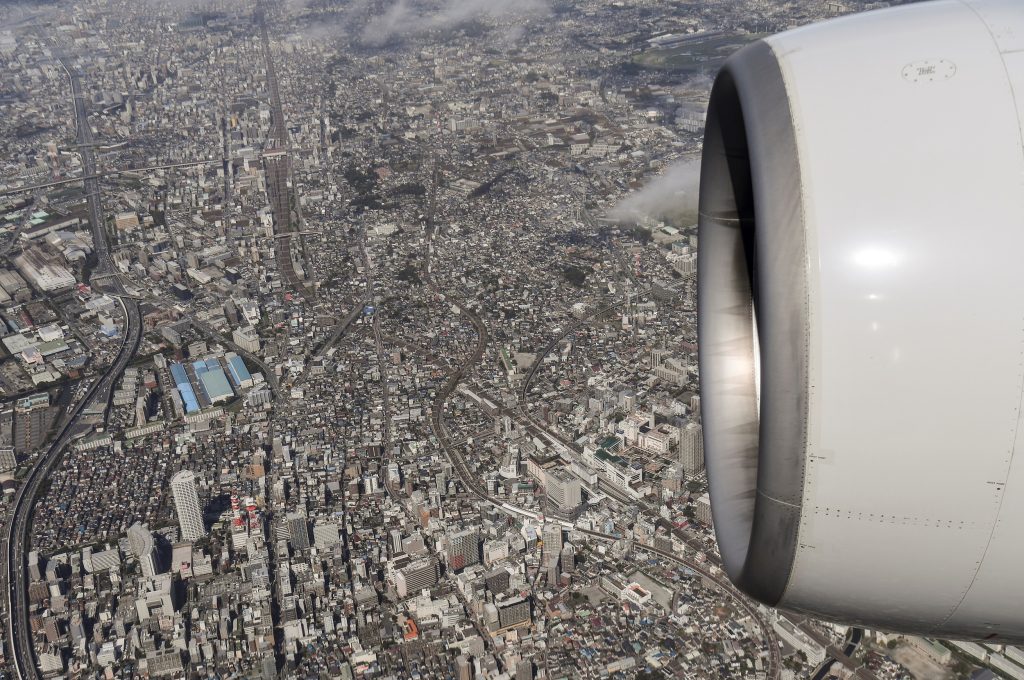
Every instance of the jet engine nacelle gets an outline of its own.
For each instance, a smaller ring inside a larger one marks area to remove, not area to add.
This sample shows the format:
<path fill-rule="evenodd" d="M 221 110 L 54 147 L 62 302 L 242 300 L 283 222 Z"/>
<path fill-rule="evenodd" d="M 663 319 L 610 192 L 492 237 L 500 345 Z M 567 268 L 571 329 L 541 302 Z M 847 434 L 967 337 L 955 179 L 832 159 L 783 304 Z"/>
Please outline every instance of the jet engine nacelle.
<path fill-rule="evenodd" d="M 935 0 L 828 21 L 758 41 L 731 56 L 717 77 L 709 103 L 701 178 L 699 242 L 699 338 L 703 426 L 714 522 L 725 570 L 740 588 L 762 602 L 848 623 L 941 637 L 1024 639 L 1024 54 L 1024 4 L 1018 0 Z"/>

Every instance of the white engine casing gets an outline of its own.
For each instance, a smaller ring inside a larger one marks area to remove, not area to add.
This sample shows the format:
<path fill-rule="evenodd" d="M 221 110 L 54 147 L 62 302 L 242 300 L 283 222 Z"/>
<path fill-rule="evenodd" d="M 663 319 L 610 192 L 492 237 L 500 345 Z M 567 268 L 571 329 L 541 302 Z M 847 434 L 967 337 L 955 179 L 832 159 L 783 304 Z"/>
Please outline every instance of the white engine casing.
<path fill-rule="evenodd" d="M 1019 0 L 936 0 L 831 20 L 758 41 L 731 57 L 716 80 L 709 106 L 702 171 L 699 267 L 699 325 L 702 415 L 714 521 L 725 570 L 741 589 L 769 604 L 868 627 L 952 638 L 1024 640 L 1024 102 L 1024 3 Z"/>

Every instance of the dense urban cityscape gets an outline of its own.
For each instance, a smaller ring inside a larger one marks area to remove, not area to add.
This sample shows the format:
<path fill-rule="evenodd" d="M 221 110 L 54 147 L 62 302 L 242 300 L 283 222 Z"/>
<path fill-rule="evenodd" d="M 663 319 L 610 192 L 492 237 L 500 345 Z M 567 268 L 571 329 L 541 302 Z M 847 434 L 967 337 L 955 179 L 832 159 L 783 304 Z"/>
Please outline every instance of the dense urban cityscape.
<path fill-rule="evenodd" d="M 888 635 L 771 610 L 740 594 L 723 574 L 715 545 L 705 472 L 696 353 L 697 170 L 711 79 L 729 53 L 765 34 L 890 3 L 849 0 L 439 0 L 214 0 L 80 0 L 0 7 L 0 324 L 0 476 L 4 559 L 2 678 L 545 678 L 1024 678 L 1024 648 Z"/>

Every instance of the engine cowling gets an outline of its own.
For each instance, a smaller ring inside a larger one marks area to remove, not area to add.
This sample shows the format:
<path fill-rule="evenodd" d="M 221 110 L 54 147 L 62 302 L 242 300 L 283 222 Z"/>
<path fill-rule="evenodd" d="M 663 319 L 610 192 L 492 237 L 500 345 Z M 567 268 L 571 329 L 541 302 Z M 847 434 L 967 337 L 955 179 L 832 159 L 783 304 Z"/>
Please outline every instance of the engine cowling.
<path fill-rule="evenodd" d="M 702 418 L 714 524 L 726 573 L 743 591 L 768 604 L 869 627 L 953 638 L 1024 639 L 1024 46 L 1024 5 L 1017 0 L 936 0 L 832 20 L 760 40 L 732 55 L 715 80 L 709 104 L 702 161 L 699 230 L 699 333 Z"/>

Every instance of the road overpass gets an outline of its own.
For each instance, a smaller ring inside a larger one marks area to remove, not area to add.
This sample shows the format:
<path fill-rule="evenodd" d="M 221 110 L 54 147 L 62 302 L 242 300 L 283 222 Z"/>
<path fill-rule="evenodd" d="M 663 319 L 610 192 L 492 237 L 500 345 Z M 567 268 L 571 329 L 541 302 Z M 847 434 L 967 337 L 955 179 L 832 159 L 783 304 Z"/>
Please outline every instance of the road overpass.
<path fill-rule="evenodd" d="M 114 277 L 111 292 L 116 294 L 124 317 L 122 341 L 114 361 L 89 388 L 64 419 L 50 445 L 36 460 L 15 495 L 6 533 L 7 539 L 3 546 L 4 578 L 8 633 L 7 637 L 16 677 L 20 680 L 41 678 L 36 662 L 29 617 L 27 556 L 31 539 L 29 533 L 31 518 L 38 492 L 60 459 L 65 447 L 78 432 L 77 424 L 87 405 L 94 402 L 101 405 L 104 413 L 109 405 L 114 386 L 140 345 L 142 334 L 141 312 L 137 301 L 127 295 L 119 279 Z M 76 120 L 79 142 L 85 144 L 82 148 L 84 175 L 95 176 L 95 160 L 92 150 L 92 134 L 77 71 L 70 68 L 59 50 L 54 50 L 69 79 L 75 104 Z M 89 214 L 98 262 L 97 273 L 102 274 L 113 271 L 103 216 L 98 178 L 85 179 L 89 205 Z"/>
<path fill-rule="evenodd" d="M 135 301 L 119 299 L 126 321 L 126 327 L 117 356 L 99 380 L 95 381 L 63 421 L 50 445 L 33 465 L 15 495 L 3 549 L 6 588 L 5 593 L 8 622 L 8 641 L 16 677 L 21 680 L 42 678 L 36 665 L 29 618 L 27 553 L 30 545 L 29 531 L 33 508 L 40 488 L 60 459 L 65 447 L 78 432 L 76 426 L 86 406 L 94 401 L 108 406 L 115 384 L 140 345 L 142 324 L 138 307 Z"/>

